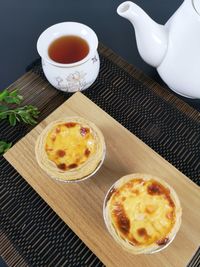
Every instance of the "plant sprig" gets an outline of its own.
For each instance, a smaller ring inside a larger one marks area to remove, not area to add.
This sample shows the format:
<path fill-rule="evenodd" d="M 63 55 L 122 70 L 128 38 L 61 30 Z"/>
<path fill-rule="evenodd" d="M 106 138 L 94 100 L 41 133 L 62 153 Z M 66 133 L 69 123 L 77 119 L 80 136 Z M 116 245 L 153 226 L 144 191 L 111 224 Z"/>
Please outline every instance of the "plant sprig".
<path fill-rule="evenodd" d="M 7 103 L 8 104 L 20 104 L 23 99 L 23 98 L 19 93 L 18 89 L 16 89 L 11 92 L 10 92 L 6 89 L 1 92 L 0 93 L 0 101 L 3 102 Z"/>
<path fill-rule="evenodd" d="M 26 105 L 21 107 L 16 107 L 16 105 L 22 104 L 21 103 L 23 99 L 23 98 L 19 93 L 18 89 L 16 89 L 11 92 L 10 92 L 6 89 L 1 92 L 0 93 L 0 122 L 1 120 L 5 120 L 7 119 L 10 124 L 10 125 L 15 126 L 17 122 L 23 122 L 27 124 L 33 125 L 37 123 L 36 119 L 38 118 L 39 112 L 38 108 L 34 106 L 30 105 Z M 7 142 L 3 140 L 0 140 L 0 155 L 6 152 L 12 145 L 12 143 Z M 6 104 L 15 104 L 14 108 L 13 105 L 10 106 Z"/>
<path fill-rule="evenodd" d="M 33 125 L 37 123 L 36 119 L 38 118 L 39 112 L 37 108 L 31 105 L 27 105 L 22 107 L 12 109 L 6 108 L 1 108 L 5 106 L 0 106 L 0 120 L 7 119 L 9 120 L 10 125 L 15 126 L 17 122 L 23 122 L 27 124 Z"/>
<path fill-rule="evenodd" d="M 12 145 L 11 141 L 10 143 L 9 143 L 5 141 L 1 140 L 0 141 L 0 155 L 1 155 L 7 151 Z"/>

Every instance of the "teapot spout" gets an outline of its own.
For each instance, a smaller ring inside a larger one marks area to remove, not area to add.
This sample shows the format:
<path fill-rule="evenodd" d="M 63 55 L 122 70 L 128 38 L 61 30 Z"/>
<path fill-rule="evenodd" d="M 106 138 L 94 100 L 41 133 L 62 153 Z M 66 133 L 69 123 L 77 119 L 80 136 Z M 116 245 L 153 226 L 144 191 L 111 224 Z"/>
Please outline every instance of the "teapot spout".
<path fill-rule="evenodd" d="M 127 19 L 131 22 L 135 29 L 136 39 L 139 52 L 144 61 L 153 66 L 158 67 L 161 63 L 166 53 L 168 44 L 168 35 L 167 30 L 164 26 L 159 24 L 154 21 L 137 5 L 130 1 L 126 1 L 119 5 L 117 9 L 117 13 L 121 16 Z"/>

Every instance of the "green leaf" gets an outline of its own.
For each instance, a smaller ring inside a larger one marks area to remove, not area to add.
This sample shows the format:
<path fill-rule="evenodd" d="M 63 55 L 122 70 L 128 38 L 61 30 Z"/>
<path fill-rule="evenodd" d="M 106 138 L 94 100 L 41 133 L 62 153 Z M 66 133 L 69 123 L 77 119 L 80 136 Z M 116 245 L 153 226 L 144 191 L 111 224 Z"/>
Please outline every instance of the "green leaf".
<path fill-rule="evenodd" d="M 11 126 L 15 126 L 16 124 L 16 117 L 14 113 L 11 113 L 9 116 L 9 122 Z"/>
<path fill-rule="evenodd" d="M 0 101 L 3 101 L 4 97 L 8 96 L 9 95 L 9 91 L 8 93 L 7 89 L 6 89 L 1 92 L 0 93 Z"/>
<path fill-rule="evenodd" d="M 11 92 L 10 93 L 11 96 L 17 96 L 18 94 L 18 89 L 16 89 Z"/>
<path fill-rule="evenodd" d="M 40 112 L 39 111 L 37 107 L 30 105 L 24 105 L 26 106 L 10 109 L 2 105 L 0 105 L 0 120 L 7 119 L 8 119 L 10 124 L 13 126 L 15 126 L 17 121 L 20 122 L 24 122 L 24 123 L 33 125 L 37 123 L 36 119 L 37 119 Z"/>
<path fill-rule="evenodd" d="M 0 92 L 0 101 L 2 101 L 9 104 L 20 104 L 23 98 L 18 92 L 18 89 L 13 90 L 15 91 L 9 92 L 8 91 L 6 88 L 1 94 Z"/>
<path fill-rule="evenodd" d="M 0 105 L 0 112 L 7 111 L 8 109 L 8 107 L 3 105 Z"/>
<path fill-rule="evenodd" d="M 16 99 L 11 96 L 5 96 L 3 100 L 5 102 L 9 104 L 11 103 L 15 103 L 16 100 L 14 100 Z"/>
<path fill-rule="evenodd" d="M 0 140 L 0 155 L 1 155 L 7 151 L 12 145 L 12 143 L 7 143 L 6 141 Z"/>
<path fill-rule="evenodd" d="M 8 111 L 2 111 L 4 112 L 0 112 L 0 120 L 6 119 L 8 115 Z"/>

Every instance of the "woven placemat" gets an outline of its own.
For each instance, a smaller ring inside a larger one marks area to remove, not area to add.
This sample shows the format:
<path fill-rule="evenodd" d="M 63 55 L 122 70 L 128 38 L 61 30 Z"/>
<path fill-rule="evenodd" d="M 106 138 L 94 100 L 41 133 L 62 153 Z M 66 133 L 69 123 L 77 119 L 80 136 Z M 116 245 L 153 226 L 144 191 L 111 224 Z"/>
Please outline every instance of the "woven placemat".
<path fill-rule="evenodd" d="M 150 79 L 120 58 L 109 49 L 101 45 L 99 49 L 101 62 L 101 70 L 97 81 L 84 94 L 147 144 L 197 184 L 200 185 L 200 114 L 185 103 Z M 3 157 L 0 157 L 0 163 L 1 197 L 1 215 L 0 253 L 9 266 L 103 266 L 99 260 L 37 194 Z M 44 76 L 41 67 L 40 60 L 37 60 L 26 74 L 10 86 L 10 90 L 18 86 L 25 99 L 23 103 L 37 105 L 41 112 L 40 121 L 49 114 L 72 94 L 65 94 L 56 90 L 49 85 Z M 6 123 L 2 122 L 0 126 L 0 139 L 16 142 L 32 128 L 24 125 L 18 125 L 14 129 Z M 193 258 L 194 263 L 199 260 L 199 252 Z M 191 260 L 190 267 L 195 266 Z"/>

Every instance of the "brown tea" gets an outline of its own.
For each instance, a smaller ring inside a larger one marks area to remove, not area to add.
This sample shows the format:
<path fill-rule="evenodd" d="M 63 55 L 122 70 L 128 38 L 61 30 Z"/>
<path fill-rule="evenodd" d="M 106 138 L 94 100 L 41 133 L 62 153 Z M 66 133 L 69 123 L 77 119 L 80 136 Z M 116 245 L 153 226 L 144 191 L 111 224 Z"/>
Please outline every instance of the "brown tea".
<path fill-rule="evenodd" d="M 89 52 L 89 46 L 87 42 L 82 38 L 77 36 L 71 35 L 66 35 L 68 36 L 63 36 L 53 41 L 50 45 L 48 51 L 49 57 L 54 61 L 59 63 L 68 64 L 77 62 L 81 60 L 87 56 Z"/>

